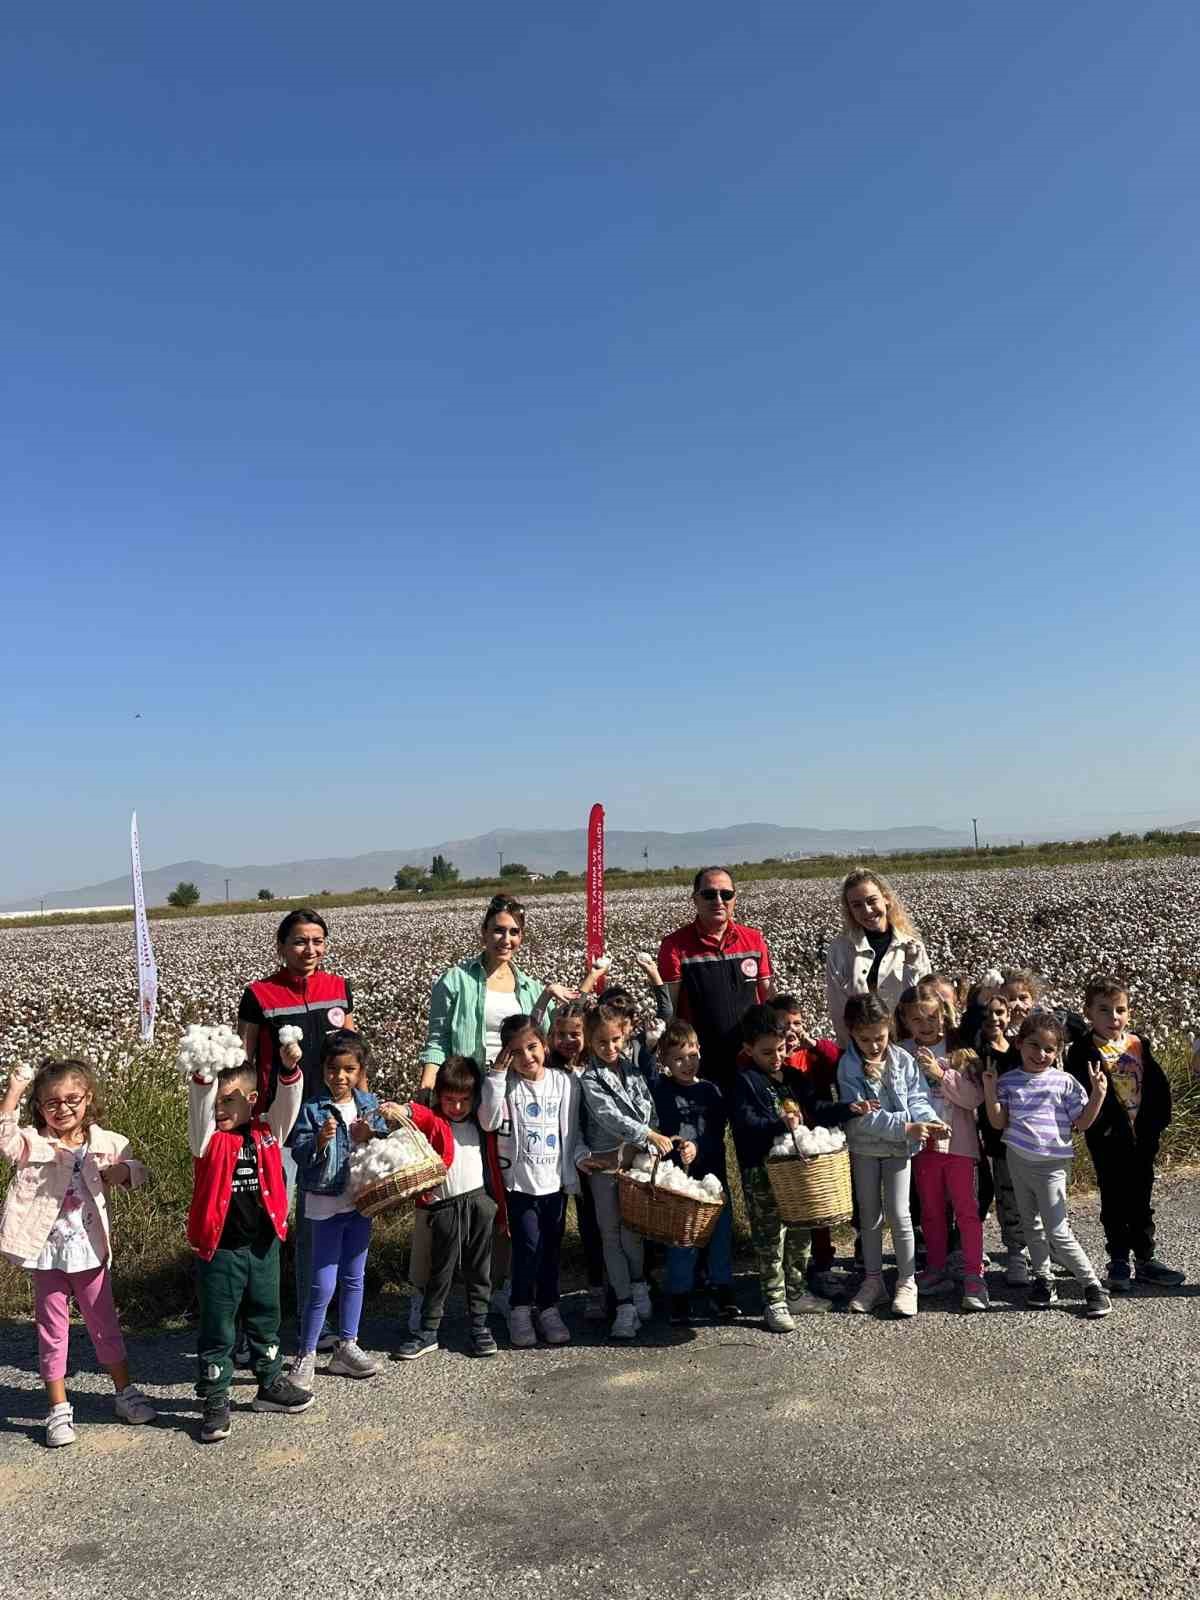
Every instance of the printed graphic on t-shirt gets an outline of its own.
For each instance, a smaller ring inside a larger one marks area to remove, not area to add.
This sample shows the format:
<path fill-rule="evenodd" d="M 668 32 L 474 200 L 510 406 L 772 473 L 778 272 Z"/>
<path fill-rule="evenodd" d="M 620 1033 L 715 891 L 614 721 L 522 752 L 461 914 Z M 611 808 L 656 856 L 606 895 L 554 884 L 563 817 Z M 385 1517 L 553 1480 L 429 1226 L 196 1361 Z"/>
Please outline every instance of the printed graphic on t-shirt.
<path fill-rule="evenodd" d="M 1133 1122 L 1136 1118 L 1142 1100 L 1144 1069 L 1140 1042 L 1136 1036 L 1130 1035 L 1123 1040 L 1107 1042 L 1099 1045 L 1102 1062 L 1109 1075 L 1111 1088 Z"/>

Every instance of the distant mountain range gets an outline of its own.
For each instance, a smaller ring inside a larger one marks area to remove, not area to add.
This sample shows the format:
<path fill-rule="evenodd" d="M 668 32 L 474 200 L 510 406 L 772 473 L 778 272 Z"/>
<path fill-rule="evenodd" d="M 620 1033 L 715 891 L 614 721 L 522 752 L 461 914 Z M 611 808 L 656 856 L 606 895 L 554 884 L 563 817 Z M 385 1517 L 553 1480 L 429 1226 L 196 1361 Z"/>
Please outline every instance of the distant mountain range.
<path fill-rule="evenodd" d="M 226 866 L 197 860 L 180 861 L 143 872 L 147 904 L 160 906 L 181 880 L 195 883 L 205 904 L 226 899 L 239 900 L 253 899 L 263 887 L 282 898 L 392 886 L 394 871 L 403 865 L 428 867 L 436 853 L 448 858 L 464 878 L 495 877 L 502 862 L 518 862 L 544 875 L 561 870 L 582 874 L 585 865 L 586 835 L 583 829 L 564 830 L 496 830 L 477 837 L 357 855 L 261 865 Z M 828 830 L 749 823 L 731 827 L 684 833 L 609 830 L 605 842 L 607 864 L 628 869 L 694 867 L 716 862 L 750 862 L 818 854 L 880 853 L 965 846 L 970 836 L 929 826 L 874 830 Z M 127 904 L 131 897 L 129 877 L 125 875 L 105 882 L 46 894 L 44 904 L 47 911 Z M 39 898 L 0 904 L 0 911 L 38 910 Z"/>

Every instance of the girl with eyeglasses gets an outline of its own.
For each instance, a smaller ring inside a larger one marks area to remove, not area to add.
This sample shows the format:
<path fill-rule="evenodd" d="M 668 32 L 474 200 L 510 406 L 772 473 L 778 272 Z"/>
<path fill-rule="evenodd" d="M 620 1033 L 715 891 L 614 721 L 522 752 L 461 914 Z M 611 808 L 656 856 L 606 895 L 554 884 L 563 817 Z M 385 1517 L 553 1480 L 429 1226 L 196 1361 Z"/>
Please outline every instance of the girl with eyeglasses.
<path fill-rule="evenodd" d="M 127 1139 L 99 1126 L 94 1078 L 85 1062 L 45 1061 L 39 1071 L 17 1066 L 0 1101 L 0 1154 L 17 1168 L 0 1217 L 0 1256 L 32 1273 L 40 1371 L 50 1404 L 46 1425 L 47 1444 L 52 1447 L 74 1444 L 73 1409 L 67 1399 L 65 1381 L 71 1300 L 79 1307 L 99 1361 L 114 1382 L 116 1416 L 125 1423 L 145 1424 L 157 1415 L 143 1393 L 131 1383 L 125 1346 L 113 1298 L 107 1190 L 118 1187 L 138 1187 L 147 1180 L 146 1167 L 132 1157 Z M 33 1125 L 19 1123 L 20 1102 L 31 1089 Z"/>

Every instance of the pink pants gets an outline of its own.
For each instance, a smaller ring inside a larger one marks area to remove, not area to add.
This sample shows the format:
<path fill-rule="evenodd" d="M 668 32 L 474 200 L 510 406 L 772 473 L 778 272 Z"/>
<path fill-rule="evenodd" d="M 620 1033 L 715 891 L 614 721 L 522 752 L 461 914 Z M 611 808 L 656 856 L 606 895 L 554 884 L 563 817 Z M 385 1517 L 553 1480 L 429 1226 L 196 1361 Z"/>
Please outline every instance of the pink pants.
<path fill-rule="evenodd" d="M 982 1277 L 983 1230 L 978 1208 L 976 1182 L 976 1161 L 968 1156 L 923 1150 L 914 1159 L 913 1168 L 921 1209 L 921 1224 L 925 1240 L 928 1271 L 941 1271 L 945 1268 L 948 1250 L 947 1204 L 952 1207 L 962 1244 L 965 1277 Z"/>
<path fill-rule="evenodd" d="M 62 1379 L 66 1374 L 71 1298 L 75 1299 L 92 1341 L 98 1362 L 106 1368 L 125 1361 L 126 1350 L 113 1298 L 110 1273 L 106 1266 L 72 1274 L 57 1270 L 32 1270 L 40 1370 L 43 1381 Z"/>

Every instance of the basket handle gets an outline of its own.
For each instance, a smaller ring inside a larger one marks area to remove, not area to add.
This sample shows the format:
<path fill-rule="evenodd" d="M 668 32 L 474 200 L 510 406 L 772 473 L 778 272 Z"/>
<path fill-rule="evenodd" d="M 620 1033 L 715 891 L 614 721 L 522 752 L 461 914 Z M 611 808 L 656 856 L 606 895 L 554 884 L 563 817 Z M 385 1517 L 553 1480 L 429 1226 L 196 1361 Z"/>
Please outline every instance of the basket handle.
<path fill-rule="evenodd" d="M 790 1133 L 797 1157 L 801 1160 L 811 1162 L 820 1158 L 817 1154 L 810 1155 L 802 1150 L 799 1144 L 797 1133 L 797 1128 L 790 1128 Z"/>
<path fill-rule="evenodd" d="M 653 1189 L 662 1158 L 662 1152 L 655 1150 L 649 1181 L 649 1187 Z M 673 1147 L 678 1147 L 682 1142 L 681 1136 L 672 1136 L 672 1143 Z"/>

